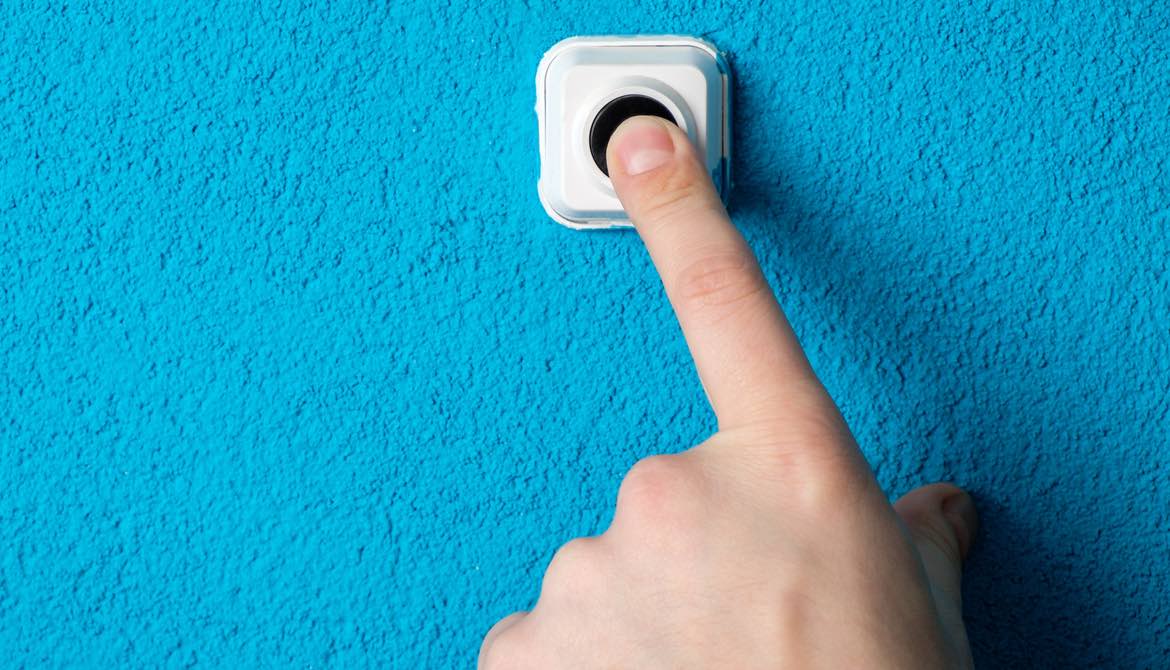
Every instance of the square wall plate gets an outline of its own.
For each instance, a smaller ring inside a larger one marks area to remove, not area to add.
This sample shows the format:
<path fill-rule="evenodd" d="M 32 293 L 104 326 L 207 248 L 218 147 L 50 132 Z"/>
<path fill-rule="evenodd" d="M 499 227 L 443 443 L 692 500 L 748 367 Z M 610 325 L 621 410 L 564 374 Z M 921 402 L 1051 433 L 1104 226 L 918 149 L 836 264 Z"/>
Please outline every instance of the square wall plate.
<path fill-rule="evenodd" d="M 730 72 L 726 61 L 713 45 L 698 38 L 680 36 L 574 37 L 558 42 L 542 57 L 536 79 L 541 172 L 538 187 L 541 202 L 551 218 L 566 226 L 581 229 L 627 227 L 631 225 L 605 170 L 604 153 L 608 136 L 624 117 L 648 113 L 669 119 L 684 130 L 701 154 L 724 201 L 730 189 Z"/>

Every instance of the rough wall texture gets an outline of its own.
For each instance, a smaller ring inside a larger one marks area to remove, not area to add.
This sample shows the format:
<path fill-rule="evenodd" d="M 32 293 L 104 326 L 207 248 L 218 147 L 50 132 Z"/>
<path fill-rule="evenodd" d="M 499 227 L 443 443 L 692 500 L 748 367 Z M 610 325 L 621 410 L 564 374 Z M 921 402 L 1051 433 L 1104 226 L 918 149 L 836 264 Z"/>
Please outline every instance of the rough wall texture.
<path fill-rule="evenodd" d="M 546 220 L 536 198 L 535 66 L 546 47 L 569 34 L 664 32 L 702 34 L 728 51 L 738 77 L 734 215 L 758 253 L 810 354 L 891 496 L 929 480 L 952 479 L 974 490 L 986 523 L 965 584 L 972 641 L 982 667 L 1164 667 L 1170 646 L 1170 46 L 1170 12 L 1162 2 L 833 3 L 644 3 L 612 8 L 578 0 L 552 7 L 453 1 L 238 8 L 232 3 L 4 3 L 0 26 L 0 656 L 19 666 L 468 667 L 489 624 L 534 600 L 545 561 L 562 541 L 605 526 L 621 475 L 639 456 L 690 447 L 714 426 L 678 331 L 635 234 L 570 232 Z"/>

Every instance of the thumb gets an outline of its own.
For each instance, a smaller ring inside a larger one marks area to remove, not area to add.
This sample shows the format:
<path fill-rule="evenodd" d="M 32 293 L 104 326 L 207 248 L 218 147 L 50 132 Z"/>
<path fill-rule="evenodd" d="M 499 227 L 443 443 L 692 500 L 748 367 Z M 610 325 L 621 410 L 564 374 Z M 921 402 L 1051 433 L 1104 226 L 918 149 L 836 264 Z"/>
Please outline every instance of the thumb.
<path fill-rule="evenodd" d="M 967 556 L 978 529 L 978 517 L 971 496 L 954 485 L 937 483 L 915 489 L 905 495 L 895 503 L 894 508 L 909 531 L 924 566 L 935 604 L 945 628 L 958 649 L 965 650 L 969 648 L 962 617 L 961 578 L 962 561 Z"/>

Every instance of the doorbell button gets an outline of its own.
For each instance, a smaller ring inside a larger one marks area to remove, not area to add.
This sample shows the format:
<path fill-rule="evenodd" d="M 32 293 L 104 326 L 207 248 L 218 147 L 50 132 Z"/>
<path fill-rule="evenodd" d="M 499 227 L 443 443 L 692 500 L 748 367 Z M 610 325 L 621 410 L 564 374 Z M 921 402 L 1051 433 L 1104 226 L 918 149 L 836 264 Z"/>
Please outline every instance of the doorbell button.
<path fill-rule="evenodd" d="M 677 126 L 678 122 L 665 105 L 645 95 L 627 94 L 609 101 L 600 111 L 593 121 L 589 137 L 590 151 L 595 162 L 604 174 L 608 176 L 606 152 L 610 138 L 622 122 L 634 116 L 654 116 L 670 121 Z"/>
<path fill-rule="evenodd" d="M 640 115 L 658 116 L 677 125 L 695 144 L 725 201 L 729 190 L 730 146 L 730 73 L 725 60 L 711 44 L 697 38 L 673 36 L 642 36 L 634 37 L 573 37 L 556 44 L 544 55 L 537 72 L 537 106 L 541 167 L 538 192 L 549 217 L 567 226 L 586 229 L 631 226 L 608 176 L 606 149 L 610 137 L 623 120 Z"/>

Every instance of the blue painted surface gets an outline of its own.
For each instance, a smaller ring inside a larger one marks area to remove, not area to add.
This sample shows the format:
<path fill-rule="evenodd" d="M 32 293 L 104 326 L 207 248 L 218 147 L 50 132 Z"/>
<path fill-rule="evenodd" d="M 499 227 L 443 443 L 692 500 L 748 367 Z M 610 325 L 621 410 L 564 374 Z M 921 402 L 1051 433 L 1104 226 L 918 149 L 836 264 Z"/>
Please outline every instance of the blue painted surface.
<path fill-rule="evenodd" d="M 468 667 L 489 624 L 534 599 L 545 562 L 560 542 L 605 526 L 621 475 L 640 456 L 692 446 L 714 426 L 648 257 L 632 233 L 579 234 L 548 223 L 538 203 L 533 76 L 543 49 L 570 34 L 673 32 L 704 35 L 728 51 L 738 77 L 734 210 L 819 370 L 891 496 L 930 480 L 951 479 L 974 490 L 986 524 L 965 585 L 971 637 L 981 667 L 1165 667 L 1170 650 L 1170 67 L 1170 12 L 1163 3 L 853 3 L 825 7 L 654 2 L 601 11 L 586 1 L 547 7 L 456 1 L 248 9 L 199 3 L 7 3 L 0 11 L 0 482 L 0 656 L 19 666 Z"/>

